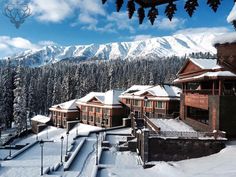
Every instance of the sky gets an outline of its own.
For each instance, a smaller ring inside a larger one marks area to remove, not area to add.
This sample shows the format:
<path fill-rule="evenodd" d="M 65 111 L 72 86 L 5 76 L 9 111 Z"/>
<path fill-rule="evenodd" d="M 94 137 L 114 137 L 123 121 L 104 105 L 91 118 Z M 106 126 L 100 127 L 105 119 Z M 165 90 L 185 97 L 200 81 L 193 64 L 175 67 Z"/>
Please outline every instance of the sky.
<path fill-rule="evenodd" d="M 199 6 L 191 19 L 183 8 L 186 0 L 180 0 L 177 4 L 177 11 L 171 23 L 164 14 L 165 5 L 158 7 L 159 15 L 153 26 L 152 26 L 146 16 L 142 25 L 138 23 L 137 13 L 135 13 L 132 19 L 128 19 L 126 8 L 126 3 L 122 6 L 120 13 L 116 12 L 114 0 L 108 0 L 104 6 L 100 0 L 20 0 L 20 3 L 24 1 L 29 4 L 31 11 L 31 15 L 25 21 L 18 30 L 4 14 L 0 13 L 0 56 L 10 55 L 19 51 L 30 49 L 37 49 L 46 45 L 61 45 L 65 46 L 72 45 L 80 45 L 96 43 L 98 44 L 114 42 L 130 41 L 141 40 L 161 36 L 172 35 L 176 33 L 194 32 L 205 31 L 209 30 L 213 32 L 217 31 L 222 32 L 233 31 L 233 27 L 227 23 L 226 19 L 234 4 L 233 0 L 223 0 L 221 5 L 215 14 L 206 3 L 206 0 L 199 0 Z M 5 0 L 0 2 L 3 13 L 7 3 L 8 4 L 17 0 Z"/>

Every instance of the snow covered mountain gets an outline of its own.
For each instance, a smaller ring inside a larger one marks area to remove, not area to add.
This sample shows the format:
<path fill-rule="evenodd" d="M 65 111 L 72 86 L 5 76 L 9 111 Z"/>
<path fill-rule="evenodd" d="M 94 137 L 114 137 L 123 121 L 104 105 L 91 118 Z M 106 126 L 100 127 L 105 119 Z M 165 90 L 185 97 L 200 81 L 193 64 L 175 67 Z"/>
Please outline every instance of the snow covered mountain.
<path fill-rule="evenodd" d="M 40 66 L 50 63 L 55 63 L 64 59 L 80 59 L 84 60 L 94 58 L 100 59 L 101 60 L 126 59 L 132 60 L 133 59 L 166 57 L 175 55 L 178 56 L 183 56 L 187 54 L 201 52 L 209 52 L 212 54 L 216 53 L 216 49 L 212 45 L 212 41 L 219 33 L 214 34 L 210 33 L 196 33 L 194 34 L 176 34 L 172 36 L 158 37 L 140 41 L 129 42 L 125 42 L 102 44 L 81 45 L 71 46 L 46 46 L 41 49 L 37 50 L 29 50 L 15 55 L 10 58 L 13 60 L 18 60 L 23 61 L 24 65 L 31 66 L 31 67 Z"/>

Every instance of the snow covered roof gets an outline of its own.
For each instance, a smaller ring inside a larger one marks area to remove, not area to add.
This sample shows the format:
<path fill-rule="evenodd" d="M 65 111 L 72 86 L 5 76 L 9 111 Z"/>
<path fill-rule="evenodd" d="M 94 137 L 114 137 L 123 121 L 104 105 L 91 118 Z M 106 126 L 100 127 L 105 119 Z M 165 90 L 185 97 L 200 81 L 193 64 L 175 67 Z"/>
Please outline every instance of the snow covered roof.
<path fill-rule="evenodd" d="M 90 92 L 90 93 L 83 97 L 77 100 L 79 101 L 76 102 L 87 102 L 91 100 L 91 99 L 95 97 L 96 98 L 100 101 L 103 102 L 105 93 L 101 92 Z"/>
<path fill-rule="evenodd" d="M 236 2 L 235 4 L 227 18 L 228 23 L 232 23 L 235 19 L 236 21 Z"/>
<path fill-rule="evenodd" d="M 64 110 L 72 110 L 77 109 L 76 104 L 77 99 L 73 99 L 75 100 L 68 101 L 57 105 L 53 105 L 52 108 L 58 108 L 59 107 Z"/>
<path fill-rule="evenodd" d="M 50 118 L 45 116 L 40 115 L 36 115 L 38 116 L 33 116 L 35 117 L 31 118 L 31 121 L 36 121 L 44 124 L 50 121 Z"/>
<path fill-rule="evenodd" d="M 113 105 L 120 104 L 119 99 L 119 95 L 124 91 L 118 90 L 110 90 L 104 93 L 105 92 L 91 92 L 85 96 L 81 98 L 76 102 L 79 103 L 86 103 L 90 101 L 91 99 L 95 98 L 105 105 Z"/>
<path fill-rule="evenodd" d="M 191 61 L 202 69 L 218 69 L 222 68 L 221 66 L 217 64 L 217 59 L 196 59 L 190 58 L 189 60 Z"/>
<path fill-rule="evenodd" d="M 175 83 L 191 80 L 200 80 L 206 77 L 210 78 L 214 78 L 212 79 L 219 77 L 236 77 L 236 74 L 233 73 L 229 71 L 218 71 L 216 72 L 207 72 L 200 75 L 191 77 L 192 78 L 187 78 L 179 79 L 179 78 L 175 80 L 174 79 L 174 83 Z"/>
<path fill-rule="evenodd" d="M 181 92 L 181 89 L 177 87 L 169 85 L 159 85 L 146 89 L 142 90 L 134 93 L 134 95 L 138 95 L 139 96 L 147 92 L 153 95 L 153 96 L 162 97 L 179 97 Z"/>
<path fill-rule="evenodd" d="M 230 32 L 232 33 L 228 33 L 221 35 L 217 36 L 213 41 L 212 44 L 214 45 L 219 44 L 232 43 L 236 43 L 236 32 Z"/>
<path fill-rule="evenodd" d="M 151 85 L 134 85 L 132 86 L 124 92 L 123 91 L 122 95 L 125 94 L 130 93 L 130 94 L 135 92 L 150 88 L 150 87 L 154 87 Z"/>

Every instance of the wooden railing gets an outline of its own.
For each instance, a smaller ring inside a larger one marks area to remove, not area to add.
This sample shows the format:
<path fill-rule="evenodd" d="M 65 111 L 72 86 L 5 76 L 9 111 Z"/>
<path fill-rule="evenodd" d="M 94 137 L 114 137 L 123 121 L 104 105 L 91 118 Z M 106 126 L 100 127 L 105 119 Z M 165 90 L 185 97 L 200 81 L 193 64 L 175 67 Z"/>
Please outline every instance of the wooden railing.
<path fill-rule="evenodd" d="M 188 93 L 195 94 L 211 95 L 213 95 L 213 93 L 212 89 L 205 89 L 201 90 L 185 90 L 184 92 L 188 94 Z M 222 95 L 236 95 L 236 91 L 232 90 L 223 89 L 222 91 Z M 217 89 L 214 90 L 214 95 L 219 95 L 219 90 Z"/>

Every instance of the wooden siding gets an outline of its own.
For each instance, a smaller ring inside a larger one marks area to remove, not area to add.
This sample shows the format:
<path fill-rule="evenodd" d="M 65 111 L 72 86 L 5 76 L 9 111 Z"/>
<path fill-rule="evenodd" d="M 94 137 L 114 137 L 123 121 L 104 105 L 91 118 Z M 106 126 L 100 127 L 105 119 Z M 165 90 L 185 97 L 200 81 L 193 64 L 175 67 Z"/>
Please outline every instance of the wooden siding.
<path fill-rule="evenodd" d="M 208 110 L 208 95 L 196 94 L 187 94 L 185 95 L 185 99 L 184 101 L 186 106 L 189 106 L 202 109 Z"/>
<path fill-rule="evenodd" d="M 226 43 L 228 44 L 218 44 L 216 45 L 217 51 L 218 63 L 225 68 L 235 73 L 236 73 L 236 43 L 230 44 Z"/>

